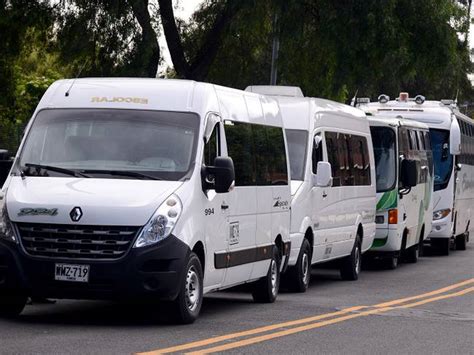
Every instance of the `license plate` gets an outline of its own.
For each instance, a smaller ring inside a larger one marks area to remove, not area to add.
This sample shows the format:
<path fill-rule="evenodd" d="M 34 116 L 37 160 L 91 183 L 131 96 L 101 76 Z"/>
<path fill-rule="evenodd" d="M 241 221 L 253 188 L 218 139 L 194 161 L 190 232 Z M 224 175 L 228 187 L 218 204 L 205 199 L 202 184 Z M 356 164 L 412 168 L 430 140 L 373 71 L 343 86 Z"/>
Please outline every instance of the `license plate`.
<path fill-rule="evenodd" d="M 89 281 L 89 277 L 90 265 L 83 265 L 61 264 L 55 264 L 55 280 L 59 281 L 82 282 L 86 283 Z"/>

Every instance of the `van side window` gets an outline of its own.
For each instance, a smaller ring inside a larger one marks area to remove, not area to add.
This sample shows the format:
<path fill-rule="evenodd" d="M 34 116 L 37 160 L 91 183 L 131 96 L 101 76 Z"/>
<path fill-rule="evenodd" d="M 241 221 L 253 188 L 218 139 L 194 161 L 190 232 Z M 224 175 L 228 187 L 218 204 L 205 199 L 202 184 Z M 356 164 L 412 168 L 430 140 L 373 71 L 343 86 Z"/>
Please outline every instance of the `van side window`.
<path fill-rule="evenodd" d="M 319 162 L 323 161 L 323 147 L 322 138 L 320 133 L 319 133 L 314 136 L 313 142 L 312 159 L 312 170 L 313 174 L 317 174 L 317 166 Z"/>
<path fill-rule="evenodd" d="M 216 125 L 208 142 L 205 144 L 204 149 L 204 165 L 209 166 L 213 166 L 215 158 L 220 155 L 219 138 L 219 124 L 216 124 Z"/>
<path fill-rule="evenodd" d="M 419 145 L 419 149 L 422 150 L 426 150 L 425 145 L 425 143 L 423 137 L 423 132 L 419 131 L 415 132 L 417 133 L 417 138 Z"/>
<path fill-rule="evenodd" d="M 339 159 L 337 145 L 337 133 L 331 132 L 326 132 L 325 134 L 327 149 L 328 157 L 328 161 L 331 165 L 332 169 L 333 185 L 331 186 L 336 187 L 341 186 L 341 172 L 339 163 Z"/>
<path fill-rule="evenodd" d="M 364 137 L 355 135 L 351 135 L 349 139 L 350 139 L 351 152 L 352 156 L 352 167 L 354 179 L 354 185 L 358 186 L 363 185 L 371 185 L 371 171 L 369 153 L 367 139 Z"/>
<path fill-rule="evenodd" d="M 432 149 L 431 146 L 431 141 L 429 132 L 425 132 L 427 131 L 423 132 L 425 144 L 425 149 L 428 150 L 428 151 Z"/>
<path fill-rule="evenodd" d="M 268 154 L 266 158 L 267 165 L 266 170 L 270 173 L 271 183 L 273 185 L 287 185 L 288 183 L 287 161 L 283 129 L 279 127 L 254 125 L 253 128 L 263 129 L 266 133 L 266 143 L 267 149 L 265 150 Z M 257 172 L 259 172 L 259 165 L 257 165 Z M 256 150 L 257 155 L 258 157 L 258 150 Z"/>
<path fill-rule="evenodd" d="M 419 150 L 417 140 L 415 131 L 412 130 L 408 130 L 409 134 L 410 150 Z"/>
<path fill-rule="evenodd" d="M 249 186 L 256 185 L 256 173 L 255 158 L 253 146 L 252 125 L 247 123 L 226 121 L 225 126 L 225 132 L 228 150 L 228 154 L 233 160 L 235 171 L 235 186 Z"/>

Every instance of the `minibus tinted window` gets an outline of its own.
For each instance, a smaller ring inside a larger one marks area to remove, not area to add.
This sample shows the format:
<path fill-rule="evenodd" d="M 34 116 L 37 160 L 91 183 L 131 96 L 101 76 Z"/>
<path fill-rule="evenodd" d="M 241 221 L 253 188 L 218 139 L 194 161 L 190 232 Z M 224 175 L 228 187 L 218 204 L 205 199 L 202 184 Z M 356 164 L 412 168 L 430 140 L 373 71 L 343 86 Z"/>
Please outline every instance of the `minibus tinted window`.
<path fill-rule="evenodd" d="M 305 165 L 306 157 L 308 133 L 302 130 L 292 130 L 289 129 L 285 130 L 289 153 L 289 159 L 290 163 L 291 175 L 292 180 L 304 180 Z"/>
<path fill-rule="evenodd" d="M 228 154 L 233 160 L 235 171 L 235 186 L 249 186 L 256 185 L 256 163 L 254 153 L 254 149 L 252 133 L 252 126 L 249 124 L 238 122 L 233 122 L 227 121 L 225 124 L 225 130 L 228 150 Z"/>
<path fill-rule="evenodd" d="M 434 166 L 435 174 L 434 172 L 435 191 L 442 189 L 446 187 L 449 181 L 452 171 L 453 158 L 449 151 L 449 131 L 446 130 L 430 129 L 432 150 L 433 152 Z"/>
<path fill-rule="evenodd" d="M 64 174 L 51 171 L 32 171 L 24 166 L 28 163 L 46 165 L 77 171 L 92 170 L 91 176 L 97 178 L 120 178 L 133 179 L 138 177 L 117 174 L 117 172 L 127 172 L 138 173 L 156 178 L 176 181 L 185 178 L 190 174 L 195 157 L 199 124 L 199 115 L 190 113 L 113 109 L 47 109 L 39 112 L 27 137 L 20 159 L 20 169 L 32 172 L 31 175 L 42 175 L 64 177 Z"/>
<path fill-rule="evenodd" d="M 392 128 L 384 127 L 371 127 L 372 138 L 374 150 L 376 173 L 377 192 L 383 192 L 388 191 L 394 188 L 396 183 L 396 135 Z"/>
<path fill-rule="evenodd" d="M 218 136 L 218 132 L 219 124 L 217 124 L 214 128 L 214 129 L 209 140 L 205 145 L 204 150 L 204 164 L 207 166 L 213 166 L 215 158 L 218 156 L 218 149 L 219 145 Z"/>

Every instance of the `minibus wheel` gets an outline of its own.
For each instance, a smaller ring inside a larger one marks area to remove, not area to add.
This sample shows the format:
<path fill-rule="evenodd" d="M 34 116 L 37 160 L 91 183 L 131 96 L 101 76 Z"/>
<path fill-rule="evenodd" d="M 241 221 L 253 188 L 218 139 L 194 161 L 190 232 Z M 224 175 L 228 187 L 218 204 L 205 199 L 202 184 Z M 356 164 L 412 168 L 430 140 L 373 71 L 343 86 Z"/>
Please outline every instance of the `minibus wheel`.
<path fill-rule="evenodd" d="M 343 259 L 341 264 L 340 271 L 341 276 L 343 280 L 354 281 L 358 279 L 359 274 L 361 270 L 361 260 L 362 262 L 361 253 L 361 245 L 360 238 L 359 234 L 357 234 L 353 248 L 351 254 Z"/>
<path fill-rule="evenodd" d="M 464 234 L 456 236 L 455 242 L 456 250 L 466 250 L 467 244 L 467 233 L 464 233 Z"/>
<path fill-rule="evenodd" d="M 289 285 L 290 289 L 294 292 L 305 292 L 308 288 L 311 276 L 311 247 L 309 241 L 305 238 L 303 241 L 298 258 L 296 265 L 290 270 L 289 280 Z"/>
<path fill-rule="evenodd" d="M 22 312 L 26 305 L 28 297 L 24 294 L 12 291 L 6 290 L 0 290 L 0 317 L 12 318 L 18 316 Z"/>
<path fill-rule="evenodd" d="M 280 256 L 277 248 L 273 246 L 272 256 L 270 266 L 267 275 L 254 283 L 252 295 L 255 302 L 264 303 L 273 303 L 276 299 L 278 294 L 280 282 Z"/>
<path fill-rule="evenodd" d="M 436 239 L 431 239 L 431 245 L 438 250 L 439 254 L 445 256 L 449 255 L 450 249 L 450 245 L 451 241 L 450 238 L 434 238 Z"/>
<path fill-rule="evenodd" d="M 197 318 L 201 309 L 203 298 L 203 275 L 201 263 L 197 255 L 193 251 L 190 255 L 186 266 L 182 283 L 178 296 L 174 302 L 176 321 L 182 324 L 189 324 L 194 322 Z"/>
<path fill-rule="evenodd" d="M 397 269 L 399 260 L 399 257 L 395 255 L 392 256 L 387 258 L 383 260 L 385 265 L 385 268 L 389 270 L 393 270 Z"/>

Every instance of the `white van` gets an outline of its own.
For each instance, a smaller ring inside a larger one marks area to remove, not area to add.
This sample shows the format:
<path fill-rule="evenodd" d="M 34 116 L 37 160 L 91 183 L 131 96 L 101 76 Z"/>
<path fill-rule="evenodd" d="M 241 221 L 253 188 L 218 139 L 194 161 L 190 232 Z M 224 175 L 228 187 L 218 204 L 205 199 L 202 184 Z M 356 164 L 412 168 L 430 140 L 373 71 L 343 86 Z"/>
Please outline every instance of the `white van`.
<path fill-rule="evenodd" d="M 376 183 L 374 158 L 369 124 L 364 113 L 349 106 L 327 100 L 304 97 L 300 89 L 295 87 L 259 86 L 251 86 L 246 90 L 268 95 L 277 99 L 282 113 L 288 145 L 291 174 L 292 199 L 291 204 L 291 248 L 288 275 L 293 290 L 303 292 L 308 288 L 311 272 L 311 265 L 339 259 L 341 278 L 348 280 L 357 280 L 361 267 L 361 255 L 372 246 L 375 234 Z"/>
<path fill-rule="evenodd" d="M 387 117 L 377 115 L 368 117 L 371 128 L 376 170 L 377 194 L 376 237 L 368 255 L 382 260 L 387 268 L 396 269 L 401 256 L 407 262 L 416 263 L 423 248 L 423 243 L 431 230 L 433 207 L 432 197 L 434 180 L 433 159 L 429 127 L 419 122 Z"/>
<path fill-rule="evenodd" d="M 429 127 L 434 163 L 434 182 L 432 228 L 428 236 L 430 243 L 440 251 L 442 255 L 448 255 L 451 247 L 461 250 L 465 250 L 471 232 L 474 232 L 474 167 L 474 125 L 472 120 L 460 112 L 454 100 L 428 101 L 421 94 L 411 99 L 407 93 L 400 93 L 399 97 L 394 100 L 383 94 L 379 96 L 377 102 L 370 102 L 370 98 L 359 98 L 357 103 L 362 110 L 369 114 L 394 117 L 401 116 L 406 120 L 411 120 L 424 123 Z"/>
<path fill-rule="evenodd" d="M 185 323 L 194 322 L 200 311 L 203 294 L 254 281 L 253 296 L 256 301 L 273 302 L 277 296 L 280 271 L 287 262 L 290 248 L 290 201 L 289 168 L 281 116 L 277 101 L 258 95 L 203 83 L 179 80 L 133 79 L 82 79 L 58 81 L 51 86 L 42 99 L 28 127 L 10 175 L 3 189 L 5 196 L 1 201 L 0 258 L 0 315 L 15 315 L 21 312 L 28 296 L 77 299 L 161 299 L 173 301 L 178 321 Z"/>

